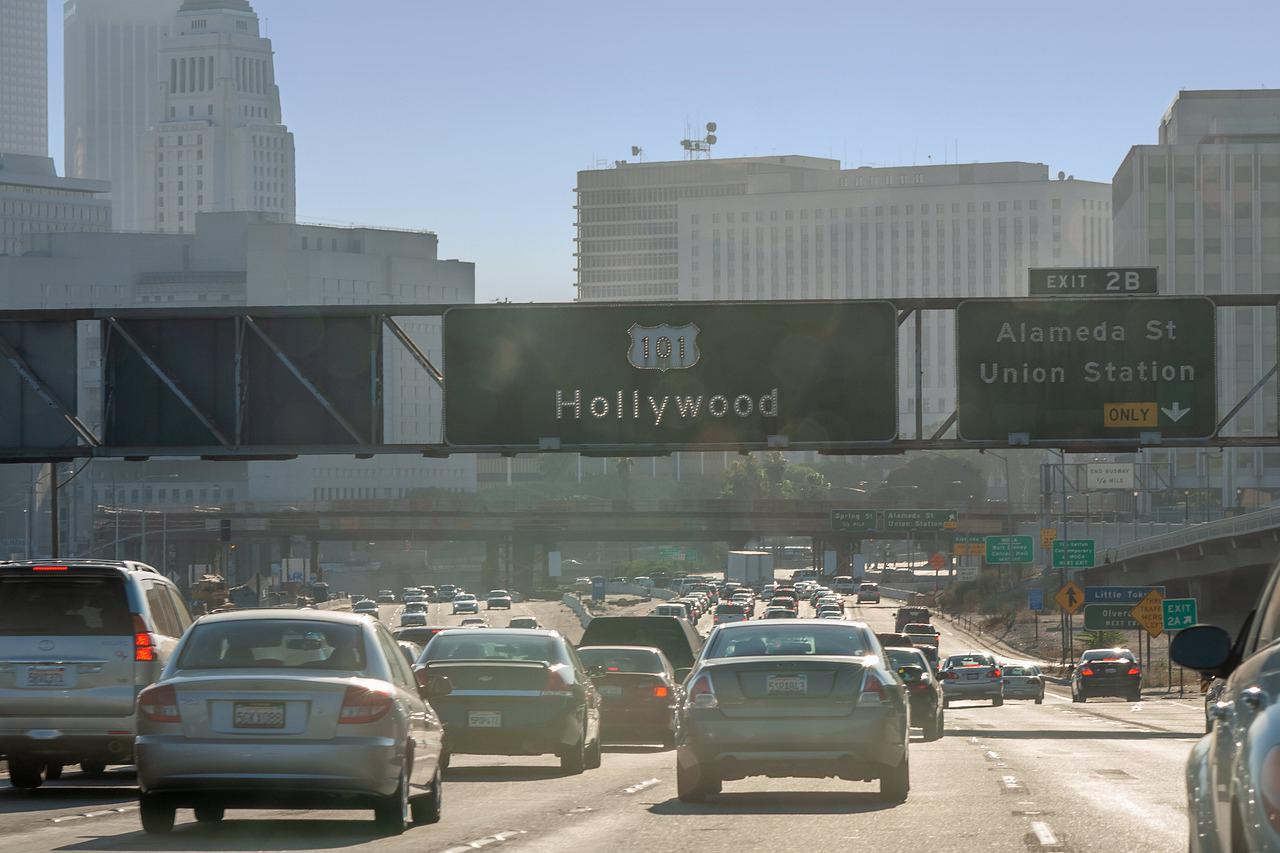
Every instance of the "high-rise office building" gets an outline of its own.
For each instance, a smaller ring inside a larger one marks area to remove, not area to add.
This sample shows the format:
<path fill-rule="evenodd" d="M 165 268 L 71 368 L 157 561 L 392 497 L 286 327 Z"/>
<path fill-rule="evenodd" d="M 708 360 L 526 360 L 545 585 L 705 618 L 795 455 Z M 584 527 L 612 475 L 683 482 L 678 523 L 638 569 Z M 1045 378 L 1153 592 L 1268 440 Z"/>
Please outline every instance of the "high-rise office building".
<path fill-rule="evenodd" d="M 247 0 L 185 0 L 167 37 L 161 39 L 158 119 L 148 131 L 143 148 L 143 229 L 179 234 L 191 230 L 195 213 L 242 211 L 267 212 L 286 222 L 293 222 L 296 204 L 293 136 L 282 122 L 279 91 L 275 81 L 271 41 L 259 35 L 259 19 Z"/>
<path fill-rule="evenodd" d="M 0 152 L 42 157 L 48 156 L 47 77 L 47 12 L 44 0 L 0 0 Z"/>
<path fill-rule="evenodd" d="M 1160 293 L 1174 295 L 1280 293 L 1280 93 L 1272 90 L 1180 91 L 1160 121 L 1157 144 L 1133 146 L 1113 178 L 1116 263 L 1157 266 Z M 1264 503 L 1280 491 L 1280 449 L 1234 448 L 1220 452 L 1146 451 L 1150 460 L 1167 462 L 1174 492 L 1215 491 L 1224 507 Z M 1223 413 L 1244 398 L 1276 361 L 1276 316 L 1273 308 L 1230 308 L 1218 311 L 1218 409 Z M 1222 431 L 1227 435 L 1275 434 L 1277 426 L 1276 388 L 1268 382 Z"/>
<path fill-rule="evenodd" d="M 170 29 L 182 0 L 64 0 L 64 75 L 65 173 L 68 177 L 107 180 L 112 184 L 112 219 L 115 228 L 130 231 L 142 229 L 143 189 L 141 177 L 143 140 L 148 128 L 156 122 L 161 37 Z"/>

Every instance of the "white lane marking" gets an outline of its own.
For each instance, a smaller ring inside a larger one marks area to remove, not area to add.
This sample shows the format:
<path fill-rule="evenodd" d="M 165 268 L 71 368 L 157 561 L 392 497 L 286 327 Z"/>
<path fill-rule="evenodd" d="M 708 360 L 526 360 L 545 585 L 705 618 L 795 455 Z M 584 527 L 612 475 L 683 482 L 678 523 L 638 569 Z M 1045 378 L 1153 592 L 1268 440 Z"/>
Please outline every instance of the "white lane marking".
<path fill-rule="evenodd" d="M 515 831 L 511 830 L 497 833 L 443 850 L 441 853 L 465 853 L 495 844 L 500 844 L 524 834 L 526 831 Z"/>
<path fill-rule="evenodd" d="M 125 812 L 137 810 L 139 808 L 137 805 L 125 806 L 99 811 L 67 815 L 48 819 L 53 823 L 59 823 L 82 819 L 112 816 Z"/>
<path fill-rule="evenodd" d="M 986 759 L 992 761 L 996 761 L 1000 760 L 1000 755 L 994 751 L 988 750 L 985 754 Z"/>
<path fill-rule="evenodd" d="M 1003 775 L 1000 780 L 1003 790 L 1007 793 L 1022 792 L 1025 790 L 1023 786 L 1015 776 L 1011 775 Z"/>
<path fill-rule="evenodd" d="M 655 778 L 652 778 L 630 786 L 624 789 L 624 793 L 629 794 L 634 794 L 659 784 L 660 780 Z"/>
<path fill-rule="evenodd" d="M 1041 848 L 1047 850 L 1054 850 L 1060 847 L 1060 842 L 1049 825 L 1043 821 L 1032 821 L 1030 825 L 1033 833 Z"/>

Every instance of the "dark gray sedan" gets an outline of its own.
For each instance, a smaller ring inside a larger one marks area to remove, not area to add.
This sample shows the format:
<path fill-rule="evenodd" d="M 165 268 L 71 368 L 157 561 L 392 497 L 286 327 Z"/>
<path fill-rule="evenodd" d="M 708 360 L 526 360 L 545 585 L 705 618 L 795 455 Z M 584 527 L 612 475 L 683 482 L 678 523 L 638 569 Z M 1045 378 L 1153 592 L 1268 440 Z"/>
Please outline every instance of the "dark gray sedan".
<path fill-rule="evenodd" d="M 781 622 L 750 621 L 716 627 L 688 679 L 677 758 L 677 793 L 683 802 L 697 802 L 721 790 L 722 782 L 757 775 L 773 777 L 833 777 L 863 781 L 879 780 L 881 800 L 902 803 L 909 793 L 908 712 L 903 682 L 887 663 L 874 634 L 863 623 L 812 619 Z"/>

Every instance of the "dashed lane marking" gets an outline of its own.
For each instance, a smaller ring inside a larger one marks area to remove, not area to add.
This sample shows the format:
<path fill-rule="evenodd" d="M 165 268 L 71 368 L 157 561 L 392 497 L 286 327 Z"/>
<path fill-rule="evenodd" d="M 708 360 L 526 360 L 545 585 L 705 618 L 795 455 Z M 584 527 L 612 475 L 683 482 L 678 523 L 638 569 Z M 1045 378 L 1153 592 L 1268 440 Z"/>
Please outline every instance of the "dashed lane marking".
<path fill-rule="evenodd" d="M 624 793 L 629 794 L 634 794 L 657 785 L 660 783 L 660 779 L 652 778 L 632 785 L 624 789 Z"/>
<path fill-rule="evenodd" d="M 987 760 L 994 761 L 1000 760 L 1000 755 L 996 752 L 991 750 L 987 750 L 984 754 Z"/>
<path fill-rule="evenodd" d="M 111 816 L 131 811 L 138 810 L 138 805 L 132 805 L 91 812 L 73 814 L 50 818 L 49 821 L 55 824 L 65 822 L 83 819 L 88 819 Z"/>
<path fill-rule="evenodd" d="M 1050 826 L 1045 821 L 1032 821 L 1030 825 L 1032 833 L 1032 837 L 1038 845 L 1040 850 L 1049 851 L 1057 851 L 1062 849 L 1062 844 Z"/>
<path fill-rule="evenodd" d="M 1016 777 L 1012 775 L 1003 775 L 1000 779 L 1002 790 L 1006 793 L 1024 793 L 1026 789 Z"/>
<path fill-rule="evenodd" d="M 482 849 L 489 846 L 506 842 L 526 833 L 523 831 L 518 831 L 510 830 L 497 833 L 459 845 L 445 849 L 440 853 L 468 853 L 473 850 Z"/>

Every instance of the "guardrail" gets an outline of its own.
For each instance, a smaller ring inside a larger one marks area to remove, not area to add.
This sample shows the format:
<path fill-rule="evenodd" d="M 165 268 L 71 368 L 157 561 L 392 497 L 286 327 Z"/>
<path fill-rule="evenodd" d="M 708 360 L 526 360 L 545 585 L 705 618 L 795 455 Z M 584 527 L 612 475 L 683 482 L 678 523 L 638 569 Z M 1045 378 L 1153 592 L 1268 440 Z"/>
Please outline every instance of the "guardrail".
<path fill-rule="evenodd" d="M 1247 534 L 1280 527 L 1280 505 L 1259 511 L 1198 524 L 1192 527 L 1151 537 L 1106 549 L 1103 553 L 1105 564 L 1192 545 L 1227 536 Z"/>

